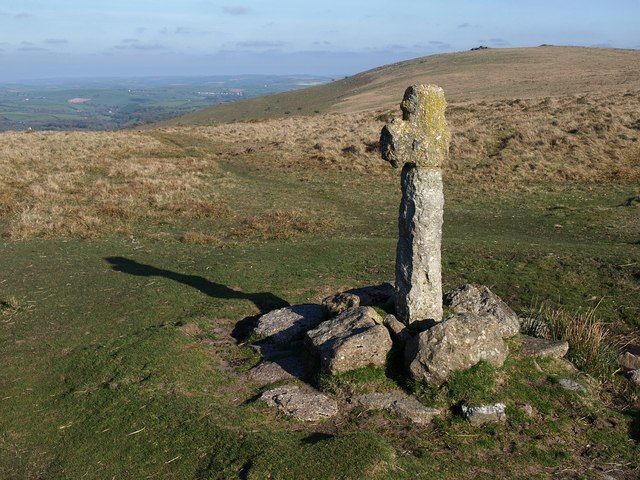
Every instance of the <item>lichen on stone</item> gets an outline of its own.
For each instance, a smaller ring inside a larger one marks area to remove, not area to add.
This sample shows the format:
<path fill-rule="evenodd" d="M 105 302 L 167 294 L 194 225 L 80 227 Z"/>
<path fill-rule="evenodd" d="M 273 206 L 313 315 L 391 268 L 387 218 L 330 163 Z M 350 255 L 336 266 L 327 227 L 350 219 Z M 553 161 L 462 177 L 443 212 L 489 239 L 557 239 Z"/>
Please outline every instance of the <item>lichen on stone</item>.
<path fill-rule="evenodd" d="M 451 135 L 445 116 L 446 106 L 446 101 L 443 90 L 439 87 L 434 85 L 413 85 L 406 90 L 401 106 L 403 113 L 403 119 L 393 121 L 385 126 L 381 134 L 381 148 L 383 158 L 396 167 L 406 163 L 414 163 L 418 166 L 427 167 L 441 167 L 448 154 Z"/>

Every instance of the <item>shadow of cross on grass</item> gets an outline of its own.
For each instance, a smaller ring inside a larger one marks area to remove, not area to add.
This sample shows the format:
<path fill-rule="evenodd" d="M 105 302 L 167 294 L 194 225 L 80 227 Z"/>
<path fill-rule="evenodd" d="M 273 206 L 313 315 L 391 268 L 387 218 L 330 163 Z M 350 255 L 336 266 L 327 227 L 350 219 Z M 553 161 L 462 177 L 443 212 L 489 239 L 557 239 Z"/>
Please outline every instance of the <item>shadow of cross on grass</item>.
<path fill-rule="evenodd" d="M 122 257 L 108 257 L 104 259 L 111 265 L 113 270 L 137 276 L 148 277 L 163 277 L 178 282 L 196 289 L 205 294 L 211 297 L 223 299 L 231 299 L 248 300 L 254 303 L 261 313 L 264 313 L 274 309 L 281 308 L 290 305 L 287 301 L 269 292 L 255 293 L 245 293 L 231 288 L 223 284 L 213 282 L 201 276 L 184 274 L 164 269 L 159 268 Z"/>

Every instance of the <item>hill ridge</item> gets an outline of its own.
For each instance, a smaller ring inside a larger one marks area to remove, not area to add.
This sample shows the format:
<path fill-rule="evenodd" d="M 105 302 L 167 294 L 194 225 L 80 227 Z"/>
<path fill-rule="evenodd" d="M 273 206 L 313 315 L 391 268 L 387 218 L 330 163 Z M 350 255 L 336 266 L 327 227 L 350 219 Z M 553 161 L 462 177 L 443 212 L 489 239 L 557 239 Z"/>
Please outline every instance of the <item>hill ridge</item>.
<path fill-rule="evenodd" d="M 607 89 L 611 92 L 640 89 L 640 51 L 633 50 L 564 46 L 541 46 L 536 47 L 496 49 L 438 54 L 381 66 L 326 84 L 300 90 L 264 96 L 242 101 L 218 105 L 194 112 L 163 123 L 161 125 L 203 125 L 323 113 L 351 113 L 376 109 L 389 109 L 396 105 L 406 86 L 416 83 L 436 83 L 445 89 L 449 102 L 454 103 L 583 94 Z"/>

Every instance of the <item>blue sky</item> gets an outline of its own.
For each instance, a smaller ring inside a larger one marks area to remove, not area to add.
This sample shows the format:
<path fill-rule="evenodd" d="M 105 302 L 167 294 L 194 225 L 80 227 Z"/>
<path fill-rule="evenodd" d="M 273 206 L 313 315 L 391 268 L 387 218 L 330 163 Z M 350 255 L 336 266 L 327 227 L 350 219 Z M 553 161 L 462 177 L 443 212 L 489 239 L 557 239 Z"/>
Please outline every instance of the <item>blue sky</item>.
<path fill-rule="evenodd" d="M 284 0 L 209 1 L 205 0 L 0 0 L 0 80 L 76 76 L 210 75 L 239 73 L 343 75 L 399 60 L 436 53 L 463 50 L 482 44 L 494 47 L 534 46 L 543 43 L 640 49 L 640 0 L 557 0 L 525 1 L 503 0 L 326 0 L 322 1 Z"/>

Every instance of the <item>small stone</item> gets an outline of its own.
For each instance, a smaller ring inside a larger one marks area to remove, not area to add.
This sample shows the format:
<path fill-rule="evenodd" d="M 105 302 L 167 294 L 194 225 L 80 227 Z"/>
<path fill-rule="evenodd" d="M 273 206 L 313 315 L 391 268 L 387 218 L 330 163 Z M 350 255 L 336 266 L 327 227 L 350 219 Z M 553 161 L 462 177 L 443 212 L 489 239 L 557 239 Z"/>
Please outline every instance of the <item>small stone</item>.
<path fill-rule="evenodd" d="M 320 358 L 322 370 L 334 374 L 348 371 L 370 365 L 381 366 L 385 364 L 387 355 L 392 348 L 392 341 L 387 328 L 382 325 L 383 321 L 372 307 L 358 307 L 346 311 L 333 319 L 323 322 L 315 329 L 307 332 L 307 342 Z"/>
<path fill-rule="evenodd" d="M 311 304 L 304 304 L 284 308 L 272 311 L 260 317 L 254 330 L 254 334 L 266 337 L 271 341 L 283 345 L 287 345 L 291 342 L 302 338 L 307 331 L 315 327 L 327 318 L 326 308 L 321 305 Z"/>
<path fill-rule="evenodd" d="M 629 379 L 630 377 L 631 382 L 638 386 L 640 386 L 640 369 L 636 369 L 638 370 L 631 371 Z"/>
<path fill-rule="evenodd" d="M 397 391 L 395 392 L 372 393 L 359 396 L 352 399 L 355 403 L 368 409 L 377 410 L 386 410 L 395 413 L 401 418 L 405 418 L 418 425 L 426 425 L 432 422 L 434 417 L 441 414 L 441 410 L 426 407 L 413 397 L 407 395 L 402 392 Z"/>
<path fill-rule="evenodd" d="M 569 347 L 568 341 L 553 341 L 522 335 L 522 353 L 527 356 L 538 357 L 561 358 L 567 354 Z"/>
<path fill-rule="evenodd" d="M 389 330 L 391 334 L 392 338 L 399 346 L 404 347 L 405 343 L 411 336 L 411 335 L 406 325 L 402 323 L 393 315 L 389 314 L 385 318 L 383 323 Z"/>
<path fill-rule="evenodd" d="M 451 372 L 467 370 L 481 361 L 486 361 L 496 367 L 502 366 L 508 354 L 508 347 L 503 339 L 503 323 L 492 316 L 485 316 L 481 317 L 475 314 L 464 313 L 452 315 L 442 322 L 412 337 L 407 343 L 405 349 L 405 361 L 410 374 L 415 380 L 436 385 L 442 384 Z"/>
<path fill-rule="evenodd" d="M 481 316 L 492 316 L 498 320 L 502 326 L 504 338 L 515 336 L 520 330 L 520 323 L 516 314 L 503 300 L 492 292 L 487 286 L 467 284 L 459 287 L 445 294 L 444 299 L 445 305 L 449 307 L 456 313 L 472 313 Z"/>
<path fill-rule="evenodd" d="M 640 369 L 640 355 L 632 352 L 628 351 L 619 356 L 618 361 L 619 365 L 628 370 L 636 370 Z"/>
<path fill-rule="evenodd" d="M 528 404 L 524 404 L 526 405 L 522 405 L 520 408 L 527 416 L 532 417 L 534 416 L 534 410 L 532 406 Z"/>
<path fill-rule="evenodd" d="M 273 362 L 264 362 L 251 369 L 249 373 L 252 379 L 260 386 L 265 386 L 279 381 L 305 377 L 307 373 L 307 369 L 303 360 L 298 357 L 286 357 Z"/>
<path fill-rule="evenodd" d="M 341 293 L 338 293 L 325 298 L 322 303 L 325 307 L 331 316 L 338 315 L 351 308 L 355 308 L 360 306 L 360 297 L 352 293 L 345 292 Z"/>
<path fill-rule="evenodd" d="M 498 403 L 494 404 L 475 406 L 462 405 L 462 413 L 469 422 L 476 425 L 495 422 L 505 422 L 507 417 L 506 414 L 506 406 L 502 403 Z"/>
<path fill-rule="evenodd" d="M 558 381 L 558 382 L 564 389 L 570 391 L 574 391 L 582 393 L 587 393 L 587 389 L 575 381 L 570 379 L 563 378 Z"/>
<path fill-rule="evenodd" d="M 265 391 L 259 398 L 270 406 L 275 407 L 284 414 L 299 419 L 297 420 L 315 422 L 335 416 L 338 412 L 338 405 L 336 400 L 318 392 L 313 390 L 303 390 L 300 386 L 294 385 L 289 385 Z"/>

